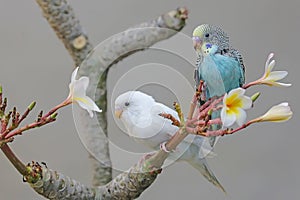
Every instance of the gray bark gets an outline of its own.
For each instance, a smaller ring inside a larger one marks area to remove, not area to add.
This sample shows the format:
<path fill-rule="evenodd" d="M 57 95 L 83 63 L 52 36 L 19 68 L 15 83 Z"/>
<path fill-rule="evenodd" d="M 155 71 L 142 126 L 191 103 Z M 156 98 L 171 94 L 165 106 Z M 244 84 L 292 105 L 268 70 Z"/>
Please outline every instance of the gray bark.
<path fill-rule="evenodd" d="M 157 173 L 149 173 L 149 169 L 143 170 L 140 163 L 133 166 L 126 172 L 120 174 L 112 180 L 111 169 L 111 162 L 109 154 L 107 135 L 107 120 L 106 116 L 107 110 L 107 96 L 106 82 L 108 71 L 111 66 L 126 57 L 138 51 L 143 50 L 160 41 L 171 37 L 183 28 L 185 24 L 185 20 L 187 16 L 186 9 L 182 8 L 168 12 L 154 20 L 140 24 L 121 33 L 112 37 L 95 50 L 98 53 L 93 52 L 86 58 L 93 48 L 88 39 L 87 35 L 82 28 L 71 7 L 66 0 L 36 0 L 42 9 L 43 14 L 72 57 L 76 66 L 80 64 L 80 76 L 84 75 L 90 77 L 90 83 L 87 94 L 93 98 L 98 105 L 104 112 L 97 114 L 97 120 L 91 120 L 86 111 L 81 111 L 79 117 L 83 130 L 82 135 L 86 145 L 89 150 L 93 169 L 93 186 L 104 185 L 99 187 L 87 187 L 61 174 L 52 171 L 44 167 L 42 168 L 43 178 L 35 183 L 31 184 L 38 193 L 50 199 L 132 199 L 138 197 L 155 180 Z"/>

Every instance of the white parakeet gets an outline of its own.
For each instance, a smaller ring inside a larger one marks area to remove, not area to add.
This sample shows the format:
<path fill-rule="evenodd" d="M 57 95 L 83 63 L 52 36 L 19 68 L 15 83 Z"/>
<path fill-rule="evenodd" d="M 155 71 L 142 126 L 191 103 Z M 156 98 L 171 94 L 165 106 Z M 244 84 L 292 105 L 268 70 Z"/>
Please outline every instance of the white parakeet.
<path fill-rule="evenodd" d="M 171 121 L 158 115 L 161 113 L 165 113 L 170 114 L 179 120 L 177 112 L 170 108 L 160 103 L 158 103 L 150 96 L 144 93 L 137 91 L 129 91 L 116 98 L 115 102 L 115 114 L 124 124 L 129 135 L 138 141 L 154 150 L 158 150 L 161 144 L 169 140 L 179 129 L 179 128 L 173 125 Z M 175 151 L 171 153 L 169 157 L 172 159 L 176 159 L 186 161 L 201 173 L 206 179 L 225 192 L 224 189 L 208 166 L 205 157 L 210 151 L 211 149 L 208 139 L 200 136 L 188 135 L 177 147 Z"/>

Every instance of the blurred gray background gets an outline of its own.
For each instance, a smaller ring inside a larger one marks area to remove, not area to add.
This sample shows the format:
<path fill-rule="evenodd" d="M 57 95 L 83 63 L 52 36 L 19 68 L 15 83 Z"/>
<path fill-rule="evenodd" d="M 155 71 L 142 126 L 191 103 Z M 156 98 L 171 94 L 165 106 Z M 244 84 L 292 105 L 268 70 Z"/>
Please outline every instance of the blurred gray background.
<path fill-rule="evenodd" d="M 194 28 L 201 23 L 209 23 L 221 26 L 229 33 L 232 45 L 242 52 L 246 66 L 246 77 L 248 81 L 254 80 L 262 75 L 266 58 L 271 51 L 275 52 L 276 65 L 274 70 L 286 70 L 290 73 L 285 81 L 294 84 L 289 88 L 254 87 L 247 94 L 260 90 L 262 94 L 255 107 L 249 114 L 249 118 L 262 114 L 273 105 L 285 101 L 289 102 L 294 112 L 294 116 L 289 122 L 281 124 L 267 123 L 255 125 L 234 135 L 220 139 L 214 151 L 219 155 L 207 161 L 228 192 L 227 196 L 215 188 L 193 169 L 185 163 L 176 163 L 165 169 L 153 185 L 143 193 L 140 199 L 244 199 L 300 199 L 299 144 L 300 137 L 298 132 L 299 100 L 299 66 L 300 2 L 296 0 L 281 1 L 277 0 L 245 1 L 232 0 L 222 1 L 160 1 L 156 0 L 150 1 L 133 0 L 129 1 L 91 1 L 70 1 L 82 24 L 87 31 L 94 46 L 114 34 L 118 33 L 133 25 L 155 18 L 161 14 L 181 6 L 186 6 L 189 10 L 189 19 L 182 33 L 190 35 Z M 3 86 L 4 94 L 9 100 L 9 109 L 15 104 L 21 112 L 33 99 L 38 102 L 34 114 L 37 114 L 40 109 L 46 111 L 67 97 L 69 80 L 73 67 L 73 62 L 64 47 L 41 14 L 40 10 L 35 1 L 9 1 L 0 0 L 0 57 L 1 63 L 0 82 Z M 86 184 L 90 184 L 91 176 L 87 153 L 76 132 L 71 107 L 60 110 L 57 122 L 42 128 L 27 132 L 22 137 L 18 137 L 11 146 L 23 161 L 45 161 L 50 167 Z M 124 85 L 114 93 L 115 85 L 122 74 L 137 65 L 154 62 L 170 66 L 179 71 L 192 82 L 193 66 L 181 60 L 176 56 L 161 53 L 154 50 L 149 50 L 137 54 L 121 62 L 109 72 L 109 97 L 113 100 L 121 92 L 134 88 Z M 27 184 L 22 182 L 22 178 L 3 155 L 0 155 L 0 187 L 1 199 L 44 199 L 32 190 Z M 191 95 L 189 90 L 176 94 L 162 86 L 148 85 L 140 89 L 149 93 L 159 101 L 169 105 L 177 98 L 187 106 Z M 129 151 L 144 150 L 126 136 L 116 124 L 109 109 L 109 129 L 112 143 Z M 171 39 L 171 50 L 182 47 L 187 48 L 189 57 L 192 61 L 196 58 L 190 41 L 178 36 Z M 117 166 L 131 166 L 118 153 L 112 150 L 113 163 Z M 152 74 L 139 74 L 141 79 Z M 158 45 L 169 47 L 167 42 Z"/>

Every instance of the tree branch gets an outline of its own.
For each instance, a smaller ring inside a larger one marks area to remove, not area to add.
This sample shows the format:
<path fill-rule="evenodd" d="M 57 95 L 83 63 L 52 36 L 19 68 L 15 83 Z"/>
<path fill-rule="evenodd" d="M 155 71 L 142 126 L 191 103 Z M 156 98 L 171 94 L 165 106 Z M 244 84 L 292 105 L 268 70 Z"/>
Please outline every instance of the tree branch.
<path fill-rule="evenodd" d="M 25 176 L 24 180 L 28 181 L 31 186 L 36 192 L 45 197 L 49 199 L 70 199 L 98 200 L 125 199 L 132 199 L 136 198 L 141 194 L 140 191 L 144 191 L 155 179 L 160 171 L 143 172 L 142 169 L 143 168 L 141 164 L 137 164 L 130 168 L 128 172 L 125 172 L 116 177 L 113 181 L 108 184 L 104 186 L 96 187 L 88 187 L 73 179 L 60 173 L 47 168 L 47 166 L 38 164 L 37 162 L 33 162 L 28 165 L 28 170 L 34 172 L 29 176 Z M 31 176 L 33 175 L 39 178 L 35 178 Z M 147 174 L 146 180 L 144 174 Z"/>
<path fill-rule="evenodd" d="M 106 116 L 107 110 L 107 89 L 106 85 L 108 72 L 111 66 L 127 56 L 128 56 L 135 52 L 143 50 L 160 41 L 169 38 L 178 32 L 185 24 L 186 14 L 181 14 L 184 10 L 179 9 L 179 10 L 172 11 L 165 14 L 152 21 L 143 23 L 127 30 L 110 38 L 99 45 L 80 66 L 79 74 L 82 76 L 88 76 L 90 80 L 89 87 L 87 91 L 88 96 L 94 96 L 95 101 L 103 111 L 102 113 L 97 113 L 98 120 L 91 120 L 85 110 L 80 113 L 78 122 L 84 126 L 80 132 L 82 139 L 89 149 L 92 155 L 106 166 L 110 167 L 112 162 L 104 155 L 109 155 L 108 149 L 107 132 L 107 120 Z M 94 173 L 102 176 L 103 172 L 99 171 Z"/>
<path fill-rule="evenodd" d="M 106 116 L 107 110 L 107 98 L 106 81 L 109 68 L 114 64 L 135 52 L 146 49 L 157 42 L 168 38 L 174 35 L 184 27 L 187 16 L 187 11 L 184 7 L 179 9 L 171 11 L 163 15 L 152 21 L 143 23 L 127 30 L 109 39 L 97 49 L 97 56 L 90 55 L 81 65 L 79 73 L 89 77 L 91 83 L 87 92 L 89 96 L 93 95 L 96 102 L 103 112 L 97 115 L 98 120 L 90 120 L 85 111 L 80 113 L 80 120 L 84 128 L 82 135 L 88 136 L 84 138 L 88 147 L 92 151 L 90 155 L 94 170 L 94 175 L 93 186 L 103 185 L 111 180 L 111 164 L 108 147 L 107 134 L 107 120 Z M 72 57 L 76 65 L 80 64 L 91 50 L 92 46 L 88 40 L 88 36 L 83 30 L 71 7 L 66 0 L 36 0 L 42 9 L 44 16 L 62 41 Z M 117 194 L 122 196 L 116 189 L 128 184 L 133 184 L 137 186 L 134 193 L 125 188 L 122 193 L 128 197 L 134 198 L 138 196 L 154 181 L 156 176 L 154 177 L 148 173 L 141 173 L 140 167 L 136 164 L 130 170 L 119 175 L 113 181 L 102 187 L 102 191 L 107 191 L 107 194 Z M 99 130 L 98 122 L 103 129 Z M 133 174 L 132 178 L 123 178 L 126 177 L 131 177 Z"/>
<path fill-rule="evenodd" d="M 36 0 L 36 1 L 42 10 L 44 16 L 47 20 L 50 25 L 64 45 L 73 59 L 76 66 L 79 66 L 93 48 L 93 47 L 89 41 L 87 33 L 85 32 L 78 19 L 77 19 L 73 10 L 66 0 Z"/>
<path fill-rule="evenodd" d="M 73 10 L 66 0 L 36 0 L 38 4 L 41 8 L 44 16 L 57 35 L 61 40 L 71 56 L 74 60 L 75 66 L 79 66 L 89 53 L 92 51 L 93 47 L 91 43 L 89 42 L 87 34 L 82 27 Z M 97 148 L 96 155 L 89 154 L 89 157 L 92 164 L 93 182 L 92 180 L 94 186 L 102 185 L 107 183 L 112 179 L 112 175 L 111 164 L 109 153 L 108 142 L 106 137 L 107 133 L 107 128 L 106 115 L 104 114 L 98 117 L 103 129 L 104 134 L 97 131 L 95 131 L 95 135 L 90 137 L 87 141 L 93 141 L 96 143 L 98 143 L 101 148 Z M 104 164 L 98 161 L 99 158 L 106 161 L 108 165 L 102 165 Z M 92 126 L 87 123 L 84 123 L 87 127 Z M 83 118 L 87 116 L 83 112 Z M 88 118 L 83 120 L 87 121 Z"/>
<path fill-rule="evenodd" d="M 19 159 L 13 152 L 10 148 L 7 143 L 1 145 L 1 149 L 2 151 L 14 166 L 18 171 L 19 173 L 23 175 L 27 173 L 27 171 L 26 167 L 23 163 L 23 162 L 19 160 Z M 14 138 L 10 138 L 11 141 Z"/>

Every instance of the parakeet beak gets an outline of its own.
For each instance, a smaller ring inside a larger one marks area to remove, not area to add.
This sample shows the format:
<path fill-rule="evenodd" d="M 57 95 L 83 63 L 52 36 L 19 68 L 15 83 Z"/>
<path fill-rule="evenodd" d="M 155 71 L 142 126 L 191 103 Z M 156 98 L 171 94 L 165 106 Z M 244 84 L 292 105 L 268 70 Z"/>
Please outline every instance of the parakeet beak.
<path fill-rule="evenodd" d="M 123 112 L 123 110 L 121 109 L 115 109 L 115 116 L 120 119 Z"/>
<path fill-rule="evenodd" d="M 193 39 L 193 45 L 196 52 L 199 52 L 201 48 L 202 44 L 202 41 L 199 37 L 195 36 L 191 39 Z"/>

